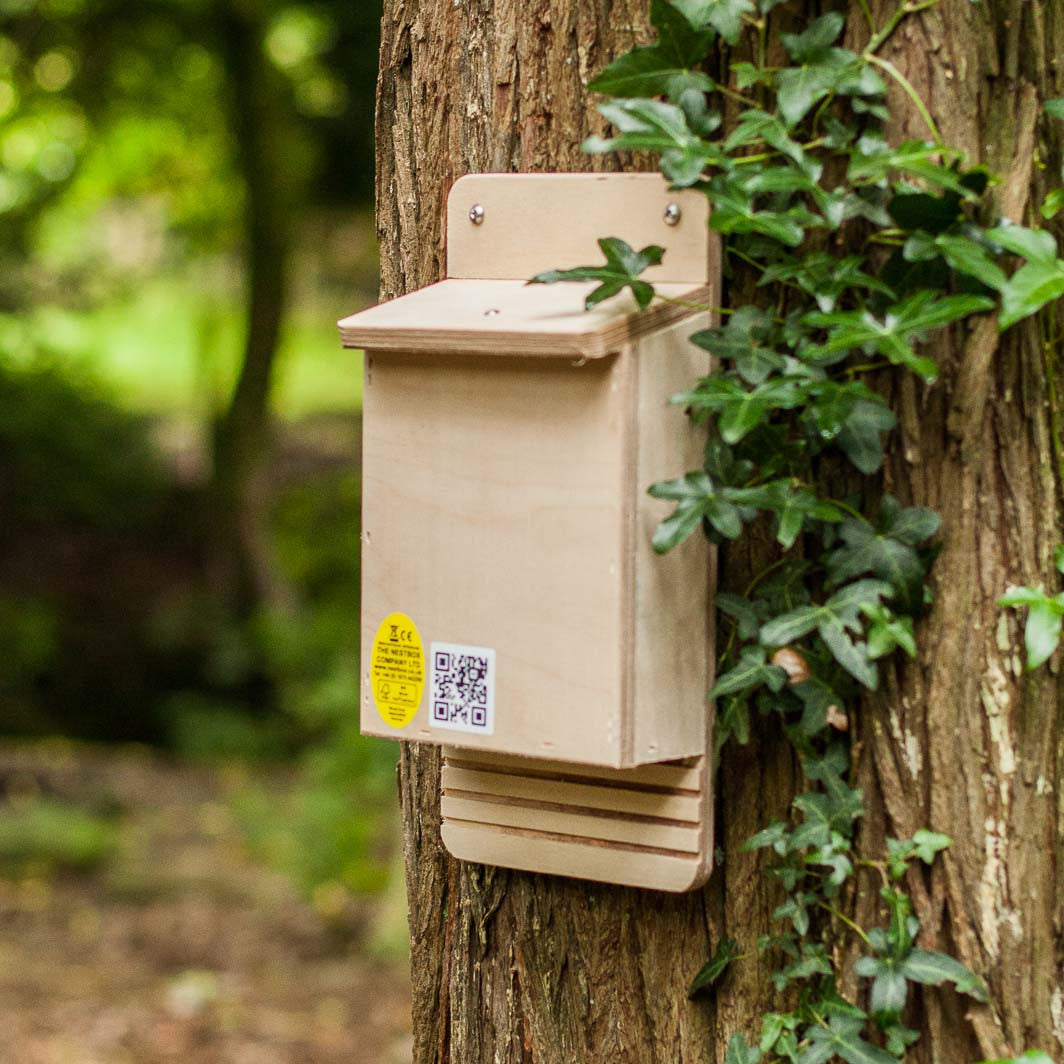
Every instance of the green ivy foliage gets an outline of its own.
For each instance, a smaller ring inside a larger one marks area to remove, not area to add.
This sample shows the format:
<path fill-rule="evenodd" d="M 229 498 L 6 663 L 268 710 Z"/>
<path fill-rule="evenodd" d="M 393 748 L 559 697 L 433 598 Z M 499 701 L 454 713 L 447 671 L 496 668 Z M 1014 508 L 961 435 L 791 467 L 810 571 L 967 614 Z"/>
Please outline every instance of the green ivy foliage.
<path fill-rule="evenodd" d="M 859 860 L 853 846 L 864 798 L 851 782 L 847 724 L 862 691 L 877 689 L 880 661 L 896 651 L 915 656 L 917 623 L 931 601 L 927 577 L 937 551 L 938 515 L 878 494 L 876 479 L 896 417 L 865 377 L 892 366 L 931 386 L 939 373 L 926 341 L 945 332 L 961 335 L 972 317 L 990 315 L 1004 331 L 1064 294 L 1064 262 L 1050 233 L 987 216 L 993 176 L 945 145 L 926 107 L 902 74 L 877 52 L 905 17 L 936 2 L 905 1 L 860 54 L 840 46 L 845 17 L 833 11 L 781 39 L 788 65 L 767 65 L 767 16 L 780 0 L 651 0 L 658 40 L 618 58 L 590 84 L 614 133 L 585 141 L 588 152 L 652 152 L 672 187 L 698 189 L 711 200 L 711 227 L 723 235 L 727 269 L 754 270 L 764 296 L 756 305 L 717 309 L 724 322 L 690 337 L 716 360 L 716 370 L 673 399 L 709 432 L 703 466 L 649 487 L 650 494 L 674 505 L 654 536 L 654 548 L 665 553 L 699 532 L 718 543 L 740 539 L 754 522 L 769 521 L 783 555 L 740 594 L 719 593 L 725 643 L 711 696 L 717 703 L 718 743 L 747 741 L 753 714 L 777 716 L 800 758 L 808 789 L 794 800 L 790 817 L 754 835 L 746 846 L 773 854 L 769 873 L 785 890 L 777 933 L 755 944 L 724 939 L 690 986 L 693 995 L 714 984 L 753 947 L 778 959 L 773 983 L 790 1009 L 767 1014 L 755 1041 L 736 1033 L 726 1050 L 725 1064 L 785 1060 L 798 1064 L 894 1064 L 919 1037 L 903 1022 L 912 985 L 947 985 L 981 1003 L 988 999 L 983 981 L 953 957 L 923 948 L 904 881 L 913 864 L 930 864 L 951 840 L 929 829 L 888 843 L 883 860 Z M 540 274 L 534 282 L 598 281 L 588 306 L 629 289 L 642 309 L 656 296 L 643 271 L 663 258 L 658 246 L 637 252 L 616 237 L 600 242 L 607 264 Z M 1002 602 L 1030 607 L 1027 638 L 1031 665 L 1046 659 L 1060 637 L 1064 596 L 1013 588 Z M 863 929 L 839 911 L 838 898 L 852 889 L 857 864 L 879 877 L 882 925 Z M 929 138 L 892 145 L 886 137 L 888 79 L 898 82 L 928 126 Z M 817 484 L 818 464 L 831 457 L 852 467 L 863 489 L 846 499 L 824 497 Z M 746 36 L 756 61 L 734 62 L 725 83 L 703 69 L 721 40 L 733 46 Z M 832 936 L 857 935 L 864 951 L 851 973 L 838 971 Z M 740 109 L 725 135 L 721 110 L 724 100 Z M 862 989 L 856 1001 L 840 994 L 852 973 Z M 1042 211 L 1048 218 L 1064 198 L 1051 196 Z M 1064 118 L 1062 100 L 1049 102 L 1049 113 Z"/>

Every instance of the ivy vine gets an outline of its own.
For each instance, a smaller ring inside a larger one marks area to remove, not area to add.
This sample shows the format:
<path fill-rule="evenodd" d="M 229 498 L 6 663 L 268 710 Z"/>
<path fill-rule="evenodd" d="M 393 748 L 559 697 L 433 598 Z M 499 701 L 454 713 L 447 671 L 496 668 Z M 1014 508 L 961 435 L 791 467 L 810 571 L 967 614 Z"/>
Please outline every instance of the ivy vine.
<path fill-rule="evenodd" d="M 764 1015 L 760 1031 L 734 1034 L 725 1064 L 780 1060 L 801 1064 L 894 1064 L 919 1037 L 902 1021 L 911 986 L 948 984 L 979 1002 L 988 1000 L 984 982 L 953 957 L 917 946 L 918 924 L 903 884 L 910 864 L 931 864 L 951 839 L 930 829 L 888 844 L 881 861 L 858 861 L 853 844 L 864 801 L 851 782 L 848 719 L 863 690 L 876 690 L 881 659 L 895 652 L 916 656 L 915 625 L 932 601 L 927 578 L 936 553 L 937 514 L 878 493 L 884 439 L 896 417 L 866 376 L 891 365 L 932 385 L 938 368 L 924 346 L 930 336 L 991 314 L 1002 331 L 1064 294 L 1064 264 L 1048 231 L 988 218 L 992 175 L 946 145 L 927 107 L 900 71 L 878 53 L 900 22 L 937 1 L 905 0 L 880 28 L 868 17 L 869 44 L 859 53 L 839 46 L 845 16 L 833 11 L 780 38 L 787 65 L 769 66 L 767 16 L 782 0 L 651 0 L 657 42 L 622 55 L 591 83 L 614 135 L 585 141 L 588 152 L 652 152 L 672 187 L 700 189 L 711 200 L 711 226 L 725 237 L 726 270 L 753 271 L 764 296 L 754 305 L 718 309 L 725 322 L 690 337 L 717 360 L 717 369 L 674 398 L 709 432 L 703 467 L 650 487 L 650 494 L 675 505 L 654 536 L 655 549 L 666 553 L 700 530 L 717 543 L 739 539 L 754 522 L 769 521 L 783 554 L 740 594 L 717 594 L 726 636 L 711 697 L 717 704 L 717 743 L 748 741 L 752 714 L 776 715 L 799 757 L 808 788 L 793 801 L 790 818 L 759 831 L 745 846 L 774 854 L 768 874 L 781 884 L 787 899 L 774 911 L 779 930 L 756 946 L 780 960 L 772 981 L 789 1009 Z M 605 264 L 539 274 L 532 282 L 595 281 L 587 306 L 630 290 L 641 309 L 658 297 L 642 273 L 663 258 L 660 246 L 635 250 L 613 236 L 600 242 Z M 1060 637 L 1064 596 L 1011 588 L 1002 604 L 1029 606 L 1029 662 L 1044 661 Z M 851 886 L 859 863 L 879 876 L 882 925 L 862 928 L 839 911 L 838 899 Z M 928 139 L 892 145 L 885 136 L 888 81 L 896 82 L 927 125 Z M 725 938 L 691 985 L 692 995 L 714 983 L 741 954 L 738 943 Z M 726 81 L 708 75 L 704 64 L 721 40 L 734 47 L 743 37 L 754 60 L 732 63 Z M 856 471 L 858 488 L 841 499 L 822 495 L 817 473 L 840 462 Z M 862 952 L 851 973 L 839 972 L 828 935 L 855 934 Z M 1056 192 L 1040 208 L 1047 219 L 1064 207 L 1064 194 Z M 842 995 L 852 976 L 864 990 L 856 1002 Z M 1064 99 L 1047 103 L 1050 114 L 1064 119 Z M 724 105 L 733 111 L 728 133 L 722 133 Z"/>

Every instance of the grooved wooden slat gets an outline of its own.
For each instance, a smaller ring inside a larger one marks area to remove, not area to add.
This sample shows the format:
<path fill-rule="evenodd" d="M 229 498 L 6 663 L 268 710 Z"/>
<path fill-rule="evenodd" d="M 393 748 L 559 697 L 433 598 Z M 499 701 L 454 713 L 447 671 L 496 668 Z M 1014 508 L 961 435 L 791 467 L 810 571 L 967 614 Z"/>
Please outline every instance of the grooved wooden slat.
<path fill-rule="evenodd" d="M 539 838 L 532 835 L 484 825 L 473 826 L 445 820 L 441 828 L 442 839 L 449 852 L 460 859 L 520 869 L 637 887 L 679 892 L 691 889 L 705 877 L 706 863 L 698 858 L 637 851 L 547 837 Z"/>
<path fill-rule="evenodd" d="M 572 783 L 551 779 L 524 777 L 509 773 L 481 772 L 445 765 L 442 774 L 442 785 L 445 791 L 459 790 L 489 795 L 527 799 L 563 805 L 658 817 L 697 823 L 701 820 L 702 801 L 696 796 L 628 790 L 622 788 Z"/>
<path fill-rule="evenodd" d="M 697 854 L 700 847 L 701 830 L 697 825 L 686 827 L 628 819 L 614 816 L 599 816 L 568 811 L 530 807 L 526 805 L 493 802 L 445 793 L 442 797 L 441 812 L 445 819 L 535 830 L 585 838 L 619 842 Z"/>
<path fill-rule="evenodd" d="M 702 783 L 702 770 L 699 763 L 689 765 L 670 763 L 648 764 L 629 769 L 615 769 L 601 766 L 579 765 L 568 762 L 514 756 L 487 751 L 444 746 L 442 753 L 448 763 L 470 769 L 491 768 L 519 774 L 532 772 L 545 775 L 557 775 L 608 780 L 611 784 L 626 783 L 682 790 L 698 791 Z"/>

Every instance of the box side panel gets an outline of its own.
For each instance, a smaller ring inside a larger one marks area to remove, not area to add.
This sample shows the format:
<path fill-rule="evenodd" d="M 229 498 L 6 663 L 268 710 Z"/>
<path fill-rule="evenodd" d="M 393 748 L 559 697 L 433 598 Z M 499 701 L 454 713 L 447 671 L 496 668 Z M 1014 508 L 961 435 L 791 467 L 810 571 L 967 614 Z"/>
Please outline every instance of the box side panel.
<path fill-rule="evenodd" d="M 365 733 L 593 764 L 616 765 L 621 757 L 621 685 L 622 513 L 625 483 L 623 397 L 612 358 L 584 364 L 466 356 L 379 354 L 368 355 L 364 399 L 363 485 L 362 728 Z M 374 639 L 381 621 L 397 611 L 414 621 L 428 662 L 425 687 L 415 716 L 395 728 L 381 716 L 369 681 Z M 434 643 L 493 651 L 493 732 L 447 728 L 447 709 L 437 704 L 431 684 Z"/>
<path fill-rule="evenodd" d="M 634 541 L 634 649 L 631 678 L 633 722 L 629 763 L 637 764 L 702 754 L 707 748 L 709 707 L 706 698 L 712 670 L 710 576 L 714 549 L 699 531 L 673 551 L 661 557 L 652 550 L 652 533 L 673 505 L 647 496 L 647 488 L 656 481 L 671 479 L 702 466 L 705 431 L 692 423 L 682 408 L 669 403 L 670 396 L 687 389 L 709 370 L 709 355 L 686 340 L 689 335 L 708 324 L 708 316 L 696 315 L 639 341 L 635 349 L 638 375 L 637 452 L 633 489 L 636 514 Z"/>

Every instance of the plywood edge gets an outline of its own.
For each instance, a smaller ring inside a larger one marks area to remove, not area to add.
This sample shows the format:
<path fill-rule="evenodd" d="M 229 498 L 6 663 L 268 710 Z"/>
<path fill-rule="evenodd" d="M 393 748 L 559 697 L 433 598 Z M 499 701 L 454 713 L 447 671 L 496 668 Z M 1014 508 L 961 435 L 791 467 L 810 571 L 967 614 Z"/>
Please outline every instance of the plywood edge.
<path fill-rule="evenodd" d="M 416 353 L 428 352 L 509 356 L 601 358 L 614 353 L 627 344 L 653 331 L 665 328 L 699 312 L 714 293 L 709 285 L 699 285 L 670 292 L 667 298 L 657 300 L 643 312 L 634 307 L 607 319 L 577 318 L 571 330 L 543 327 L 537 329 L 535 322 L 527 321 L 514 328 L 488 322 L 475 328 L 462 324 L 429 324 L 419 318 L 412 301 L 409 320 L 400 322 L 391 314 L 387 320 L 374 319 L 372 309 L 340 320 L 338 324 L 342 345 L 347 348 Z M 418 292 L 387 304 L 391 309 L 398 309 L 403 300 L 414 300 Z"/>

